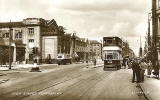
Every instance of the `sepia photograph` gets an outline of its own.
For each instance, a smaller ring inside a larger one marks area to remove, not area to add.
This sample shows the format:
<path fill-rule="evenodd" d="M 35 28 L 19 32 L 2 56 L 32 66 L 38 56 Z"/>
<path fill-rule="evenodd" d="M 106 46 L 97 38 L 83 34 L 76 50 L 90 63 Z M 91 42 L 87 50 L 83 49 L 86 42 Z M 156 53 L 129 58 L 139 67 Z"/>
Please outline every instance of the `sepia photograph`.
<path fill-rule="evenodd" d="M 160 100 L 160 80 L 159 76 L 160 64 L 160 0 L 0 0 L 0 100 Z"/>

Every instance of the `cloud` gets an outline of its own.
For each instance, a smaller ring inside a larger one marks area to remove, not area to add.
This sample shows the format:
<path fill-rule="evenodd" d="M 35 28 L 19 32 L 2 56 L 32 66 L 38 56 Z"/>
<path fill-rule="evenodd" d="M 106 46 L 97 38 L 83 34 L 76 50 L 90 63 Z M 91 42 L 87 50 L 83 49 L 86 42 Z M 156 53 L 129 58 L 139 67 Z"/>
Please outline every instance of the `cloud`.
<path fill-rule="evenodd" d="M 146 9 L 145 4 L 147 7 L 147 5 L 146 1 L 142 0 L 139 0 L 135 2 L 132 1 L 134 0 L 122 0 L 124 1 L 118 0 L 77 0 L 79 1 L 75 0 L 63 0 L 63 3 L 62 0 L 58 0 L 61 1 L 61 4 L 58 4 L 57 7 L 63 9 L 65 9 L 81 11 L 85 12 L 85 11 L 89 12 L 87 11 L 116 11 L 117 13 L 117 10 L 129 10 L 133 12 L 141 12 L 145 10 Z M 54 3 L 57 1 L 53 0 L 52 4 L 56 4 Z M 142 6 L 143 5 L 145 6 Z"/>
<path fill-rule="evenodd" d="M 147 26 L 146 22 L 147 20 L 147 12 L 149 12 L 151 8 L 151 1 L 147 0 L 139 0 L 135 1 L 131 0 L 33 0 L 0 0 L 0 12 L 1 18 L 0 16 L 0 21 L 9 21 L 10 19 L 14 21 L 20 21 L 25 18 L 28 17 L 36 17 L 40 18 L 41 17 L 46 19 L 50 19 L 54 18 L 57 21 L 58 25 L 61 25 L 67 28 L 67 32 L 71 32 L 76 31 L 79 36 L 81 37 L 85 37 L 91 39 L 99 39 L 103 37 L 104 36 L 118 36 L 128 40 L 131 46 L 135 48 L 135 43 L 137 44 L 135 39 L 139 39 L 140 36 L 144 36 L 146 34 Z M 133 43 L 129 40 L 134 39 Z M 133 49 L 137 52 L 138 52 L 138 49 Z"/>

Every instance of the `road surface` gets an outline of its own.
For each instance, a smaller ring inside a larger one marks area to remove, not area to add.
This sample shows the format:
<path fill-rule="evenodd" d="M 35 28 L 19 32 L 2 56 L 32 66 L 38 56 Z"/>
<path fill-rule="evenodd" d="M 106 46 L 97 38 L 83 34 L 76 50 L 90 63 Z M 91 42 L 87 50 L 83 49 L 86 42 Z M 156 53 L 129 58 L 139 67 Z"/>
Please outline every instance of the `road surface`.
<path fill-rule="evenodd" d="M 105 71 L 104 72 L 103 67 L 96 67 L 98 68 L 91 67 L 87 67 L 86 69 L 86 64 L 74 64 L 70 65 L 50 66 L 49 67 L 41 68 L 42 72 L 29 72 L 28 69 L 20 70 L 15 70 L 4 72 L 0 72 L 4 74 L 0 76 L 1 81 L 2 79 L 5 82 L 0 84 L 0 100 L 145 100 L 144 96 L 141 94 L 141 90 L 138 88 L 136 83 L 131 83 L 132 72 L 131 69 L 123 69 L 116 71 Z"/>

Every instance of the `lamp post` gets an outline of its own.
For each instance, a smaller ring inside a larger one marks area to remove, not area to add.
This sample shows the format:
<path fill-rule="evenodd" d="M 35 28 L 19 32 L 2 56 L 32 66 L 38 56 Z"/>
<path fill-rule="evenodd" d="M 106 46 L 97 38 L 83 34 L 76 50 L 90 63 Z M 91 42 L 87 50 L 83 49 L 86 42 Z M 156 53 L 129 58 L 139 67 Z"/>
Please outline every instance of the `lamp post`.
<path fill-rule="evenodd" d="M 101 58 L 103 61 L 103 50 L 102 49 L 103 49 L 102 45 L 103 47 L 103 43 L 101 39 L 100 41 L 101 41 Z"/>
<path fill-rule="evenodd" d="M 10 20 L 9 33 L 9 69 L 11 69 L 11 43 L 12 33 L 12 29 L 10 28 L 12 28 L 11 24 L 11 20 Z"/>

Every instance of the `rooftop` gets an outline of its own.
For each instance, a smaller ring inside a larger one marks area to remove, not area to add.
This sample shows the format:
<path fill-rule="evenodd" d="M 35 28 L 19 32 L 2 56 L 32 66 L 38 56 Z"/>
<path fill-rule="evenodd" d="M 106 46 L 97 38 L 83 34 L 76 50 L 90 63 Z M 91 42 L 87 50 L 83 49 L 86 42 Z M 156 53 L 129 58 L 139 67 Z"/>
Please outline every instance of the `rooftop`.
<path fill-rule="evenodd" d="M 91 44 L 102 44 L 96 40 L 89 40 Z"/>
<path fill-rule="evenodd" d="M 6 28 L 13 27 L 17 27 L 32 26 L 43 25 L 48 26 L 52 25 L 52 24 L 57 22 L 53 19 L 49 20 L 45 20 L 41 18 L 28 18 L 24 19 L 22 21 L 16 22 L 0 22 L 0 28 Z"/>
<path fill-rule="evenodd" d="M 20 27 L 24 26 L 23 22 L 3 22 L 5 23 L 0 23 L 0 28 L 4 28 L 15 27 Z"/>

